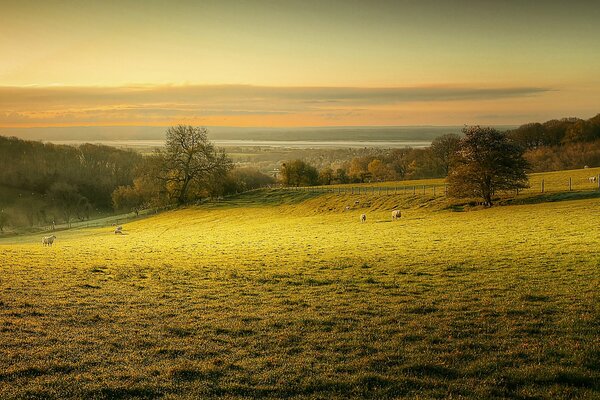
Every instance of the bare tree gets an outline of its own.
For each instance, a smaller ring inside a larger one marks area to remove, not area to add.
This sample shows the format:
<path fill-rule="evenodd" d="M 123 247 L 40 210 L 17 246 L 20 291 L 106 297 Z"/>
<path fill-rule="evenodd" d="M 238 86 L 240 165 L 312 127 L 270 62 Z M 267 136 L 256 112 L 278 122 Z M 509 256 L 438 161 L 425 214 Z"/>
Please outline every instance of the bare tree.
<path fill-rule="evenodd" d="M 226 175 L 232 167 L 232 163 L 223 150 L 216 149 L 214 145 L 207 138 L 207 128 L 180 125 L 169 128 L 166 133 L 166 145 L 164 150 L 159 151 L 158 158 L 160 163 L 159 178 L 165 182 L 169 191 L 178 204 L 183 204 L 189 200 L 190 188 L 194 188 L 197 192 L 207 187 L 208 183 Z"/>

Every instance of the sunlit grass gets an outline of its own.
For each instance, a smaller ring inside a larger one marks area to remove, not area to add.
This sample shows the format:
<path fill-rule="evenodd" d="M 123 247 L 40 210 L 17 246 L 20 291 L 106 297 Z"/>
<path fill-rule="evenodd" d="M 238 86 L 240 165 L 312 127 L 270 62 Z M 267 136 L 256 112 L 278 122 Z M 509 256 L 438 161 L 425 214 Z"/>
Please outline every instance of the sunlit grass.
<path fill-rule="evenodd" d="M 594 216 L 600 215 L 600 202 L 595 199 L 492 208 L 473 212 L 447 212 L 443 198 L 424 199 L 418 196 L 365 196 L 269 191 L 246 194 L 223 202 L 173 211 L 124 225 L 125 235 L 114 235 L 110 227 L 59 232 L 54 248 L 43 248 L 37 235 L 0 240 L 0 398 L 123 398 L 136 397 L 194 398 L 210 396 L 251 397 L 345 398 L 349 397 L 598 398 L 600 366 L 600 228 Z M 400 221 L 392 222 L 390 213 L 395 207 L 404 211 Z M 367 213 L 367 223 L 358 222 L 361 213 Z"/>

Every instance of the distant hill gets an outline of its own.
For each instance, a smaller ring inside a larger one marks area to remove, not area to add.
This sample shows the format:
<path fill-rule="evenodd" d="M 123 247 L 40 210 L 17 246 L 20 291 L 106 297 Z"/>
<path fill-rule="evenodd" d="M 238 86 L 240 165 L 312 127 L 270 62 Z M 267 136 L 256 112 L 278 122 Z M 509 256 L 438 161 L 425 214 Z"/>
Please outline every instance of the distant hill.
<path fill-rule="evenodd" d="M 318 127 L 296 128 L 252 128 L 230 127 L 208 127 L 210 139 L 237 140 L 308 140 L 312 141 L 351 140 L 387 141 L 392 140 L 431 140 L 445 133 L 460 133 L 462 126 L 401 126 L 397 127 Z M 144 126 L 134 127 L 115 126 L 117 127 L 55 127 L 33 128 L 0 128 L 0 135 L 9 136 L 14 136 L 24 139 L 39 140 L 120 140 L 163 139 L 167 127 Z M 516 126 L 496 126 L 499 130 L 504 130 L 516 128 Z"/>

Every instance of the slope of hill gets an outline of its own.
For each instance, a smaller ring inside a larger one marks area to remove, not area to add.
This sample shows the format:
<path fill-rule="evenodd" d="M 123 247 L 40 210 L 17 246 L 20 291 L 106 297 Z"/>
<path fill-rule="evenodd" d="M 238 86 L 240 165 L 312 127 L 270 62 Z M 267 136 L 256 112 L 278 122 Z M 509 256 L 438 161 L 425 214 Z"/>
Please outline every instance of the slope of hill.
<path fill-rule="evenodd" d="M 393 196 L 379 198 L 281 191 L 250 193 L 221 202 L 172 211 L 124 225 L 125 235 L 113 235 L 111 227 L 59 231 L 54 247 L 41 247 L 39 235 L 0 240 L 0 264 L 6 279 L 0 279 L 0 385 L 4 397 L 83 398 L 147 397 L 192 398 L 211 396 L 301 398 L 395 397 L 532 398 L 593 398 L 598 395 L 600 378 L 597 333 L 600 319 L 599 296 L 600 231 L 593 215 L 600 213 L 600 203 L 594 199 L 495 208 L 466 213 L 455 213 L 408 203 L 392 204 Z M 404 210 L 400 221 L 391 222 L 389 210 L 398 205 Z M 367 223 L 358 222 L 362 212 L 367 212 Z"/>

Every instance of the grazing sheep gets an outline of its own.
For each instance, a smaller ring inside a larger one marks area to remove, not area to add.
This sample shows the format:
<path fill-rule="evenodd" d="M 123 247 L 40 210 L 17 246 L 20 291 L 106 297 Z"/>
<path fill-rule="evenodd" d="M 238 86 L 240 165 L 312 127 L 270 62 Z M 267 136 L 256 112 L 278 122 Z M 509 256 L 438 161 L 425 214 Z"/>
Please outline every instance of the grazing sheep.
<path fill-rule="evenodd" d="M 50 236 L 44 237 L 42 238 L 42 242 L 43 246 L 52 246 L 54 241 L 56 238 L 55 234 Z"/>
<path fill-rule="evenodd" d="M 360 219 L 361 223 L 366 222 L 366 214 L 361 214 Z"/>
<path fill-rule="evenodd" d="M 121 234 L 121 235 L 123 234 L 123 230 L 122 226 L 117 226 L 114 231 L 115 234 Z"/>
<path fill-rule="evenodd" d="M 354 206 L 360 205 L 359 204 L 359 200 L 357 200 L 354 202 Z"/>
<path fill-rule="evenodd" d="M 350 206 L 346 206 L 345 208 L 346 210 L 350 210 Z"/>
<path fill-rule="evenodd" d="M 592 176 L 588 178 L 590 183 L 593 183 L 597 181 L 597 177 L 596 176 Z"/>
<path fill-rule="evenodd" d="M 401 218 L 401 211 L 399 210 L 393 210 L 391 216 L 392 214 L 392 220 L 396 220 Z"/>

